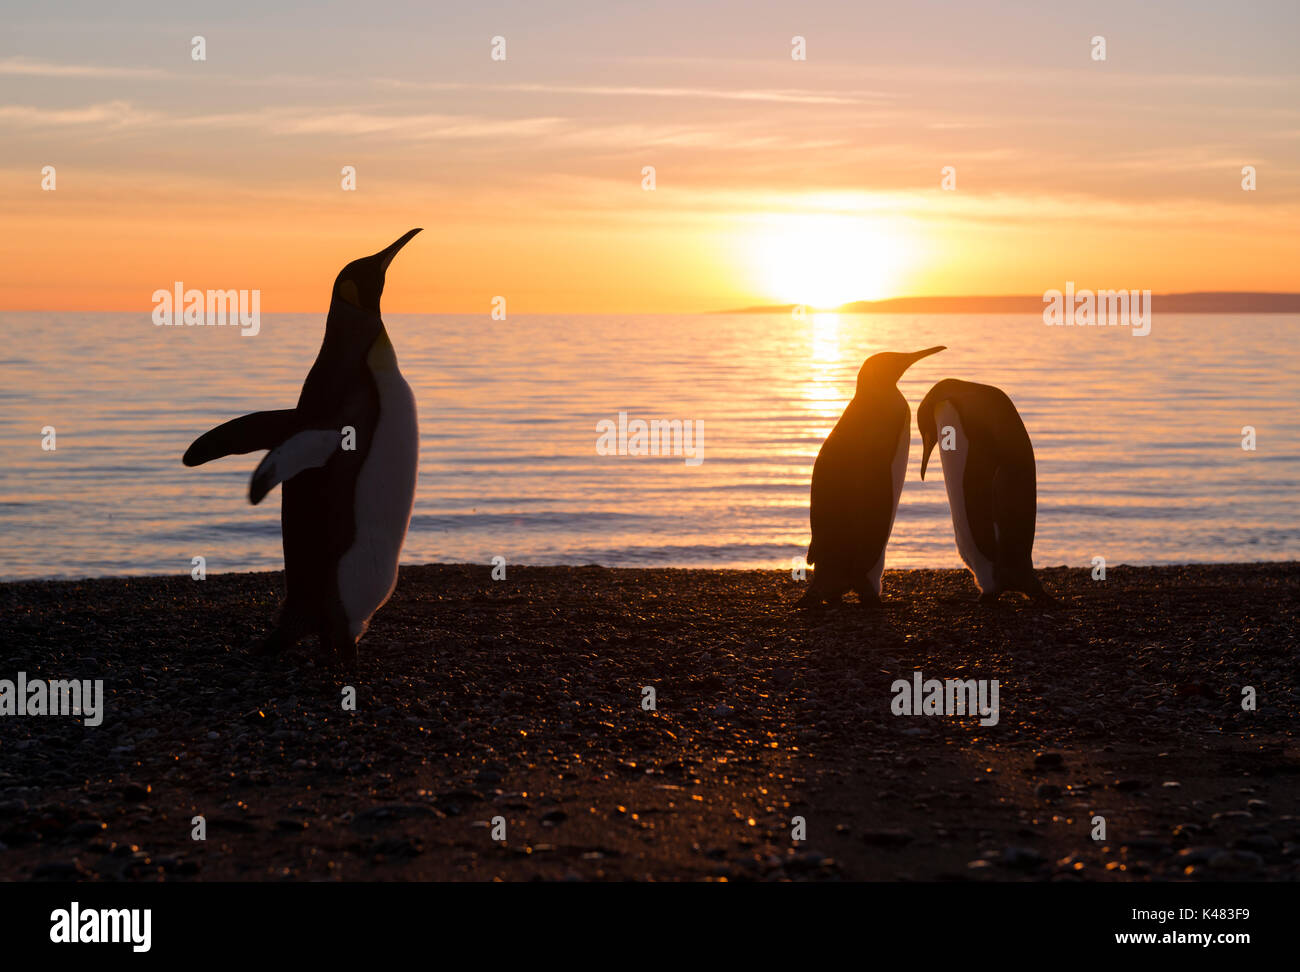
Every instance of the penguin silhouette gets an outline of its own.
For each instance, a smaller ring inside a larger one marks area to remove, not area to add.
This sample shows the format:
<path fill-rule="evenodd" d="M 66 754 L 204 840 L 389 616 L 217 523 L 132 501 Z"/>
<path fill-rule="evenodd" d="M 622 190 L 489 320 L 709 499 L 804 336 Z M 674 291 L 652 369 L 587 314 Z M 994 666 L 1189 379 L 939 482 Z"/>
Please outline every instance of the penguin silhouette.
<path fill-rule="evenodd" d="M 813 468 L 810 509 L 811 540 L 806 561 L 815 567 L 813 579 L 797 606 L 806 607 L 838 602 L 845 592 L 855 589 L 863 605 L 878 606 L 885 549 L 891 533 L 906 471 L 911 435 L 911 411 L 895 383 L 914 362 L 946 349 L 939 346 L 911 353 L 884 352 L 870 356 L 859 370 L 855 395 L 822 446 Z"/>
<path fill-rule="evenodd" d="M 386 271 L 394 256 L 421 229 L 413 229 L 379 253 L 349 263 L 335 278 L 323 344 L 304 382 L 296 408 L 252 413 L 222 424 L 199 437 L 184 454 L 183 464 L 193 467 L 227 455 L 269 450 L 250 478 L 249 501 L 257 505 L 274 486 L 283 482 L 282 523 L 286 594 L 277 626 L 258 648 L 258 653 L 273 653 L 315 633 L 324 650 L 337 653 L 349 667 L 356 661 L 356 646 L 375 612 L 388 600 L 396 584 L 399 553 L 409 524 L 417 477 L 418 431 L 415 399 L 400 371 L 379 311 Z"/>
<path fill-rule="evenodd" d="M 1032 568 L 1032 553 L 1036 516 L 1036 465 L 1031 441 L 1021 418 L 1010 398 L 997 387 L 947 378 L 934 386 L 922 400 L 917 416 L 923 442 L 922 480 L 934 447 L 938 443 L 958 550 L 978 583 L 981 603 L 994 603 L 1003 591 L 1020 591 L 1042 601 L 1051 602 Z"/>

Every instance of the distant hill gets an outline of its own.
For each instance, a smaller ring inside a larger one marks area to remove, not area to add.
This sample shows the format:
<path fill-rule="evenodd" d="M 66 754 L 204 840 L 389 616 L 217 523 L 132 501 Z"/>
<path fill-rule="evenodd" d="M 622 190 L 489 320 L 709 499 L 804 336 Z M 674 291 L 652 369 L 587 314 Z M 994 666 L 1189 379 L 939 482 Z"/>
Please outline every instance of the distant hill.
<path fill-rule="evenodd" d="M 999 313 L 1040 314 L 1045 305 L 1042 295 L 1007 295 L 1003 296 L 961 296 L 905 297 L 874 301 L 860 301 L 824 309 L 840 313 Z M 1194 292 L 1173 294 L 1153 294 L 1151 300 L 1153 309 L 1158 312 L 1173 313 L 1300 313 L 1300 293 L 1240 292 Z M 719 313 L 791 313 L 796 304 L 746 307 Z"/>

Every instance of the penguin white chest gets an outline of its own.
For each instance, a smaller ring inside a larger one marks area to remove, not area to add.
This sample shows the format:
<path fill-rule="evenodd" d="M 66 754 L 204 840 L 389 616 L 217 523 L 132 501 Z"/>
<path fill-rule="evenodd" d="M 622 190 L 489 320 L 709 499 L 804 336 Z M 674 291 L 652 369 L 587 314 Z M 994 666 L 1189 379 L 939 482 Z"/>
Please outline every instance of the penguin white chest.
<path fill-rule="evenodd" d="M 360 639 L 373 615 L 389 598 L 396 584 L 400 552 L 410 520 L 418 471 L 418 423 L 414 396 L 393 361 L 392 367 L 373 371 L 379 398 L 379 412 L 371 444 L 361 466 L 356 484 L 354 512 L 355 541 L 338 563 L 338 588 L 352 637 Z"/>
<path fill-rule="evenodd" d="M 963 430 L 959 413 L 950 402 L 939 402 L 934 414 L 937 438 L 958 551 L 963 561 L 973 573 L 981 593 L 993 588 L 993 563 L 980 552 L 974 540 L 964 494 L 964 479 L 969 441 Z"/>
<path fill-rule="evenodd" d="M 892 531 L 892 527 L 895 520 L 906 475 L 909 454 L 911 434 L 910 414 L 908 420 L 901 430 L 891 466 L 891 478 L 893 493 L 889 524 L 889 529 L 886 533 L 886 542 Z M 880 595 L 886 548 L 882 547 L 878 559 L 868 573 L 868 577 L 877 595 Z"/>

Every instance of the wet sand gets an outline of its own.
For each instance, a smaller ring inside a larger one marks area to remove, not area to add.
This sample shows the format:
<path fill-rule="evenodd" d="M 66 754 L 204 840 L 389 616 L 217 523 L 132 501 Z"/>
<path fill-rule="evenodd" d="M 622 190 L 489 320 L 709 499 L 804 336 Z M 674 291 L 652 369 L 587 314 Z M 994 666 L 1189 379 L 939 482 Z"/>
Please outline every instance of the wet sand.
<path fill-rule="evenodd" d="M 0 717 L 0 879 L 143 880 L 646 880 L 1293 880 L 1300 876 L 1297 616 L 1300 564 L 1279 564 L 1112 569 L 1101 583 L 1086 569 L 1049 569 L 1042 576 L 1061 604 L 1046 610 L 1015 595 L 986 610 L 965 571 L 886 572 L 883 611 L 850 604 L 809 614 L 791 610 L 803 587 L 783 572 L 516 567 L 494 582 L 487 566 L 404 567 L 394 600 L 378 614 L 352 674 L 317 656 L 314 643 L 272 660 L 247 655 L 271 622 L 281 589 L 279 573 L 0 584 L 0 677 L 104 679 L 105 721 L 93 729 L 68 716 Z M 917 668 L 928 678 L 998 679 L 999 723 L 982 727 L 977 716 L 894 716 L 891 684 Z M 193 816 L 206 817 L 207 841 L 191 840 Z M 343 687 L 356 687 L 356 712 L 342 710 Z M 1254 687 L 1258 709 L 1242 711 L 1243 687 Z M 804 818 L 807 840 L 792 840 L 792 818 Z M 1093 840 L 1094 816 L 1105 817 L 1106 840 Z M 643 686 L 654 686 L 656 710 L 643 709 Z M 493 818 L 504 818 L 506 840 L 493 840 Z"/>

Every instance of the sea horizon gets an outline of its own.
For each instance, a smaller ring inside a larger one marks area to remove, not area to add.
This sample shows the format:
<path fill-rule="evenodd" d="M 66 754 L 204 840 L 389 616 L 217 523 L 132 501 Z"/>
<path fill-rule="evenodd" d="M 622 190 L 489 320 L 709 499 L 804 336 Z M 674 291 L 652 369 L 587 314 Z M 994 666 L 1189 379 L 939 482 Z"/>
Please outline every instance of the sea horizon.
<path fill-rule="evenodd" d="M 849 314 L 906 313 L 984 315 L 1014 313 L 1038 313 L 1047 296 L 1033 293 L 1002 294 L 944 294 L 906 295 L 845 301 L 832 306 L 790 303 L 766 303 L 737 307 L 680 309 L 676 310 L 626 309 L 591 311 L 565 311 L 547 310 L 512 312 L 512 317 L 559 316 L 570 317 L 651 316 L 686 317 L 704 315 L 778 315 L 830 313 Z M 1175 301 L 1177 306 L 1159 309 L 1185 314 L 1249 313 L 1255 315 L 1292 315 L 1300 313 L 1300 292 L 1262 290 L 1210 290 L 1153 293 L 1151 301 Z M 0 307 L 0 314 L 60 314 L 65 313 L 118 314 L 151 313 L 157 303 L 122 308 Z M 477 316 L 472 310 L 454 309 L 387 311 L 383 316 Z M 289 314 L 326 314 L 328 303 L 316 308 L 265 308 L 266 313 Z M 1015 302 L 1015 306 L 1003 306 L 1003 302 Z M 985 304 L 992 309 L 978 309 Z"/>

